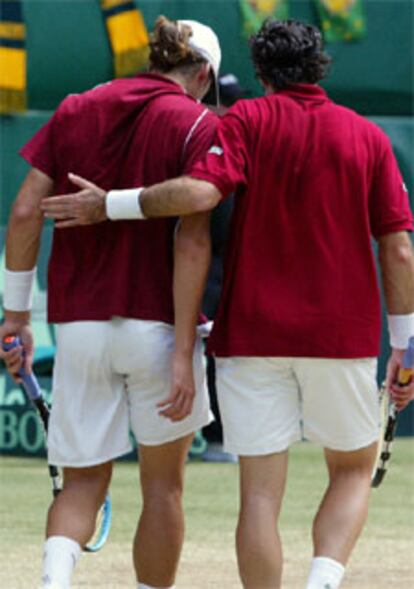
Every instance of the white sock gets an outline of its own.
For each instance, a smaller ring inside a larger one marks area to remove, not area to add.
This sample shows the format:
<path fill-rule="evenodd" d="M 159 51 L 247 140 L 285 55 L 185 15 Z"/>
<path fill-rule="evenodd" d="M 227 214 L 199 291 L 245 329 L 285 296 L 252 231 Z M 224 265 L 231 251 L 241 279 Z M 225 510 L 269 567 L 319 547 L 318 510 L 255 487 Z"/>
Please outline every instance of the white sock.
<path fill-rule="evenodd" d="M 69 538 L 62 536 L 51 536 L 46 541 L 44 545 L 43 574 L 42 579 L 43 589 L 70 589 L 72 573 L 79 558 L 81 553 L 81 547 L 77 542 Z"/>
<path fill-rule="evenodd" d="M 339 589 L 345 570 L 344 566 L 339 562 L 327 557 L 315 557 L 312 561 L 311 570 L 307 582 L 306 589 Z"/>
<path fill-rule="evenodd" d="M 175 585 L 171 585 L 171 587 L 153 587 L 150 585 L 144 585 L 144 583 L 138 583 L 137 589 L 175 589 Z"/>

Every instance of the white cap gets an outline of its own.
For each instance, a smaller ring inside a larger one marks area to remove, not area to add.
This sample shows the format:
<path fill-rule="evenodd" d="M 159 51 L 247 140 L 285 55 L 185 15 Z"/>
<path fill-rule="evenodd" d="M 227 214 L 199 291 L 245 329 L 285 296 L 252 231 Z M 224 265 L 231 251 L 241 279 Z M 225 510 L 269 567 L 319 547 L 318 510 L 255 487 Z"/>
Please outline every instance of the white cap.
<path fill-rule="evenodd" d="M 191 20 L 179 20 L 178 23 L 189 26 L 192 30 L 192 34 L 190 37 L 188 42 L 189 46 L 207 60 L 207 61 L 212 67 L 216 79 L 217 81 L 221 60 L 221 51 L 219 42 L 217 36 L 211 28 L 197 21 Z"/>

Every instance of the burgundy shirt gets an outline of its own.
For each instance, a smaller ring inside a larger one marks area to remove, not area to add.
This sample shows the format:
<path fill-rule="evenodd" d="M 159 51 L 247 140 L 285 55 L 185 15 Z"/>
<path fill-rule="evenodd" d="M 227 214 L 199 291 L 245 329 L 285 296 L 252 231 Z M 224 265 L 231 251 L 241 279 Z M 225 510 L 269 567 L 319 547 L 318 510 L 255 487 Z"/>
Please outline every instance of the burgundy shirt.
<path fill-rule="evenodd" d="M 70 95 L 63 101 L 50 121 L 19 152 L 32 165 L 54 179 L 56 195 L 79 190 L 68 181 L 67 174 L 71 171 L 89 179 L 105 189 L 149 185 L 186 173 L 211 145 L 216 125 L 216 116 L 186 94 L 178 84 L 156 74 L 143 74 L 131 79 L 116 80 L 79 95 Z M 53 322 L 88 320 L 106 320 L 113 316 L 164 321 L 170 323 L 174 321 L 172 289 L 173 257 L 172 248 L 175 219 L 154 219 L 156 220 L 104 222 L 96 225 L 54 231 L 48 278 L 48 319 Z"/>
<path fill-rule="evenodd" d="M 276 356 L 353 358 L 378 355 L 381 329 L 380 300 L 371 237 L 377 238 L 390 232 L 413 229 L 413 221 L 407 194 L 388 139 L 380 129 L 354 112 L 333 103 L 319 86 L 301 84 L 268 96 L 237 103 L 220 122 L 214 145 L 206 156 L 191 170 L 191 176 L 213 183 L 225 197 L 236 190 L 235 205 L 225 266 L 223 291 L 209 347 L 217 356 Z"/>

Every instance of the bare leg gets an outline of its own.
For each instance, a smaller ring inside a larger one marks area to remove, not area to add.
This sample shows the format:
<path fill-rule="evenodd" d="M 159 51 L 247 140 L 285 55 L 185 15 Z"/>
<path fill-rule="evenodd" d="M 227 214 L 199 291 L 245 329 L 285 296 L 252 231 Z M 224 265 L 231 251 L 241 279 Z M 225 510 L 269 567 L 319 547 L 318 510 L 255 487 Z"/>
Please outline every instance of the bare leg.
<path fill-rule="evenodd" d="M 97 466 L 84 468 L 64 468 L 64 488 L 54 500 L 49 510 L 46 533 L 47 539 L 44 546 L 43 570 L 42 581 L 45 587 L 53 586 L 62 589 L 70 589 L 72 574 L 83 547 L 91 536 L 94 530 L 97 511 L 102 503 L 108 488 L 112 471 L 112 463 L 110 462 Z"/>
<path fill-rule="evenodd" d="M 103 502 L 110 482 L 112 471 L 112 461 L 97 466 L 82 468 L 64 468 L 64 484 L 63 489 L 55 499 L 49 510 L 47 523 L 46 536 L 64 536 L 75 540 L 80 546 L 84 546 L 92 535 L 95 527 L 96 515 L 100 506 Z"/>
<path fill-rule="evenodd" d="M 325 456 L 329 474 L 329 485 L 314 521 L 313 530 L 314 555 L 328 557 L 345 565 L 355 545 L 367 518 L 372 468 L 376 457 L 376 442 L 370 446 L 353 452 L 342 452 L 325 449 Z"/>
<path fill-rule="evenodd" d="M 173 585 L 180 555 L 184 536 L 184 516 L 182 506 L 182 498 L 185 462 L 193 438 L 192 434 L 179 440 L 159 446 L 139 446 L 141 482 L 143 500 L 143 509 L 139 522 L 134 542 L 133 556 L 137 579 L 142 583 L 155 587 L 168 587 Z"/>
<path fill-rule="evenodd" d="M 283 562 L 281 542 L 279 536 L 277 526 L 286 481 L 288 457 L 288 451 L 265 456 L 245 457 L 240 457 L 240 479 L 241 505 L 236 536 L 238 563 L 240 576 L 245 589 L 277 589 L 281 586 L 282 566 Z"/>

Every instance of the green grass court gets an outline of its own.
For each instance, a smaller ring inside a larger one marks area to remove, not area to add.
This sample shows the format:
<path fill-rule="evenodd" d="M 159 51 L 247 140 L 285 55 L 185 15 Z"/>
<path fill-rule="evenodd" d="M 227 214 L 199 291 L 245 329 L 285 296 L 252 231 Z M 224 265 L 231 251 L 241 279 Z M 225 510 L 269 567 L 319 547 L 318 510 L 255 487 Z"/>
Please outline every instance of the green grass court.
<path fill-rule="evenodd" d="M 344 589 L 411 589 L 414 585 L 414 439 L 400 439 L 395 443 L 391 467 L 381 488 L 373 491 L 369 521 L 350 562 L 343 585 Z M 239 587 L 233 541 L 237 509 L 238 465 L 190 462 L 187 467 L 185 503 L 187 522 L 186 540 L 177 582 L 177 589 L 232 588 Z M 5 589 L 27 589 L 37 587 L 40 573 L 45 513 L 50 500 L 50 487 L 44 461 L 31 459 L 2 458 L 0 491 L 2 564 L 0 570 L 0 588 Z M 284 589 L 303 589 L 311 556 L 310 527 L 312 518 L 326 481 L 326 476 L 320 450 L 309 444 L 296 445 L 291 454 L 289 480 L 281 524 L 285 555 Z M 108 589 L 135 588 L 130 551 L 139 505 L 138 478 L 137 469 L 133 463 L 119 463 L 116 467 L 112 484 L 113 522 L 109 541 L 99 554 L 82 556 L 74 578 L 74 589 L 98 587 Z"/>

